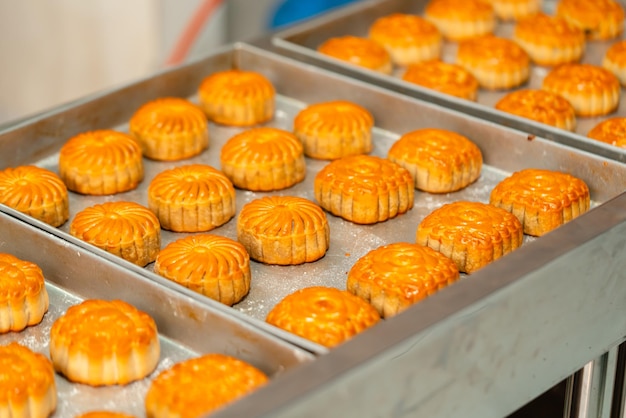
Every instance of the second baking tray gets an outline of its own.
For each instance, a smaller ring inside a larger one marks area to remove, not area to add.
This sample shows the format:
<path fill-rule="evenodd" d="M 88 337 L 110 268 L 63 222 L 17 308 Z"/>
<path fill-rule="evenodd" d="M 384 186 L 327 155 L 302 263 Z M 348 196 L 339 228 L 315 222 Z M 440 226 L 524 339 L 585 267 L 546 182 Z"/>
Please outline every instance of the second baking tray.
<path fill-rule="evenodd" d="M 587 138 L 587 133 L 599 122 L 610 117 L 626 116 L 626 100 L 623 93 L 619 108 L 610 115 L 590 118 L 577 117 L 577 128 L 574 133 L 497 110 L 493 107 L 506 93 L 516 89 L 493 91 L 480 88 L 476 102 L 455 98 L 402 80 L 403 69 L 397 67 L 392 75 L 385 75 L 337 60 L 317 52 L 317 47 L 326 40 L 335 37 L 349 35 L 367 37 L 370 25 L 378 18 L 394 13 L 405 13 L 423 16 L 423 11 L 429 0 L 373 0 L 358 2 L 312 20 L 275 33 L 268 38 L 258 39 L 258 44 L 268 48 L 273 46 L 281 53 L 357 78 L 406 94 L 512 127 L 562 143 L 622 161 L 626 161 L 626 150 Z M 607 41 L 588 41 L 582 62 L 600 65 L 605 52 L 615 40 Z M 529 82 L 515 89 L 526 88 L 540 88 L 543 79 L 550 69 L 532 64 Z M 455 62 L 457 42 L 444 42 L 440 59 L 447 62 Z M 498 21 L 494 34 L 510 39 L 513 33 L 514 23 Z M 543 12 L 554 14 L 557 0 L 542 0 Z"/>

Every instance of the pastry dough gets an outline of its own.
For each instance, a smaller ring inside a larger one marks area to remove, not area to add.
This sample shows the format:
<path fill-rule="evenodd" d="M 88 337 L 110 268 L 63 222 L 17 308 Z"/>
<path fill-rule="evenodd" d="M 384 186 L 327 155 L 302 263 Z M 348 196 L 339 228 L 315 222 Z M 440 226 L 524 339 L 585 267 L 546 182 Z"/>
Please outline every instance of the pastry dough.
<path fill-rule="evenodd" d="M 563 17 L 572 24 L 582 29 L 590 40 L 604 40 L 613 38 L 620 34 L 623 29 L 625 13 L 621 4 L 615 0 L 560 0 L 557 5 L 556 14 Z"/>
<path fill-rule="evenodd" d="M 194 232 L 209 231 L 226 223 L 235 215 L 236 207 L 236 195 L 234 186 L 226 175 L 210 166 L 198 164 L 191 164 L 178 167 L 161 172 L 151 181 L 147 191 L 148 195 L 148 207 L 156 214 L 163 229 L 179 232 Z"/>
<path fill-rule="evenodd" d="M 609 71 L 601 67 L 589 64 L 564 64 L 553 69 L 543 80 L 542 89 L 558 94 L 570 102 L 578 116 L 596 116 L 608 114 L 615 110 L 619 103 L 621 90 L 619 80 Z"/>
<path fill-rule="evenodd" d="M 148 208 L 133 202 L 120 201 L 100 204 L 89 207 L 76 214 L 70 225 L 70 234 L 90 244 L 142 267 L 154 261 L 160 249 L 161 237 L 159 220 Z"/>
<path fill-rule="evenodd" d="M 315 261 L 324 256 L 329 247 L 330 237 L 330 231 L 326 216 L 322 209 L 312 202 L 301 197 L 285 196 L 268 196 L 251 201 L 243 207 L 237 220 L 237 237 L 246 249 L 253 260 L 268 264 L 291 265 Z"/>
<path fill-rule="evenodd" d="M 431 248 L 416 244 L 402 242 L 383 246 L 369 252 L 358 260 L 350 269 L 347 280 L 347 290 L 371 304 L 383 318 L 389 318 L 405 310 L 410 306 L 431 295 L 459 279 L 460 275 L 455 263 L 447 257 Z"/>
<path fill-rule="evenodd" d="M 527 169 L 516 172 L 500 182 L 492 191 L 490 197 L 490 203 L 514 214 L 522 222 L 526 235 L 541 236 L 588 211 L 590 206 L 590 198 L 588 186 L 581 180 L 568 174 L 549 170 L 531 169 Z"/>
<path fill-rule="evenodd" d="M 528 80 L 530 72 L 530 60 L 528 54 L 516 43 L 508 39 L 491 36 L 486 36 L 464 41 L 459 44 L 457 55 L 457 63 L 465 68 L 474 75 L 480 86 L 489 89 L 507 89 L 521 85 Z"/>
<path fill-rule="evenodd" d="M 268 323 L 311 341 L 327 347 L 333 347 L 338 345 L 378 323 L 381 318 L 375 308 L 362 299 L 346 291 L 328 287 L 316 286 L 298 290 L 282 299 L 269 313 L 266 319 Z"/>
<path fill-rule="evenodd" d="M 402 79 L 408 82 L 415 84 L 453 96 L 468 100 L 475 101 L 477 97 L 477 93 L 479 86 L 477 79 L 468 71 L 459 65 L 436 60 L 410 65 L 404 74 Z"/>
<path fill-rule="evenodd" d="M 425 217 L 419 225 L 416 234 L 416 242 L 421 245 L 428 246 L 450 258 L 455 262 L 459 271 L 470 274 L 517 248 L 522 245 L 523 235 L 523 228 L 516 216 L 505 210 L 494 206 L 478 202 L 459 201 L 442 206 Z"/>
<path fill-rule="evenodd" d="M 286 189 L 302 181 L 306 174 L 306 168 L 303 145 L 294 134 L 281 129 L 266 127 L 268 128 L 256 128 L 245 131 L 230 138 L 222 148 L 220 158 L 222 170 L 237 188 L 254 191 L 269 191 Z"/>
<path fill-rule="evenodd" d="M 318 48 L 319 53 L 365 68 L 386 74 L 390 74 L 392 70 L 392 63 L 391 56 L 383 46 L 371 39 L 348 35 L 341 37 L 331 38 L 322 43 Z"/>
<path fill-rule="evenodd" d="M 374 123 L 373 117 L 369 111 L 356 103 L 345 101 L 330 101 L 311 105 L 298 113 L 294 120 L 294 133 L 304 145 L 304 155 L 313 158 L 331 160 L 351 155 L 366 154 L 372 150 L 372 130 Z"/>
<path fill-rule="evenodd" d="M 98 130 L 84 133 L 75 136 L 70 139 L 62 146 L 59 156 L 59 174 L 69 190 L 86 195 L 106 195 L 119 193 L 135 189 L 142 180 L 144 174 L 141 148 L 131 137 L 123 133 L 111 130 Z"/>
<path fill-rule="evenodd" d="M 49 170 L 33 166 L 19 166 L 14 168 L 7 168 L 0 171 L 0 203 L 55 227 L 65 224 L 69 217 L 69 200 L 67 188 L 63 182 L 56 174 Z"/>
<path fill-rule="evenodd" d="M 433 23 L 446 38 L 453 41 L 457 41 L 464 40 L 483 35 L 490 34 L 494 31 L 496 23 L 496 17 L 493 7 L 488 1 L 478 0 L 431 0 L 426 6 L 424 14 L 425 18 Z"/>
<path fill-rule="evenodd" d="M 611 45 L 611 46 L 607 51 L 603 58 L 602 65 L 603 67 L 613 73 L 619 80 L 622 86 L 626 86 L 626 40 L 622 40 Z"/>
<path fill-rule="evenodd" d="M 416 189 L 434 193 L 445 193 L 457 191 L 476 181 L 480 175 L 482 166 L 482 154 L 479 148 L 466 137 L 448 130 L 438 129 L 421 129 L 405 134 L 393 144 L 388 153 L 388 159 L 406 168 L 412 175 Z"/>
<path fill-rule="evenodd" d="M 249 293 L 251 276 L 249 255 L 243 245 L 228 238 L 215 235 L 199 234 L 179 239 L 167 245 L 157 256 L 154 267 L 155 273 L 215 300 L 230 306 L 242 300 Z"/>
<path fill-rule="evenodd" d="M 314 191 L 316 200 L 326 210 L 349 221 L 360 224 L 371 224 L 384 221 L 406 212 L 413 207 L 414 199 L 414 182 L 409 171 L 400 165 L 388 160 L 373 156 L 359 155 L 336 160 L 325 166 L 316 176 L 314 182 Z"/>
<path fill-rule="evenodd" d="M 586 39 L 584 31 L 569 23 L 564 17 L 547 15 L 543 13 L 538 13 L 520 20 L 514 28 L 513 39 L 527 52 L 534 63 L 544 66 L 555 66 L 560 64 L 576 62 L 580 60 L 585 50 Z"/>
<path fill-rule="evenodd" d="M 220 354 L 207 354 L 202 356 L 183 361 L 160 373 L 151 384 L 145 399 L 146 418 L 195 418 L 207 415 L 259 388 L 268 382 L 267 376 L 261 371 L 250 364 L 232 357 Z"/>
<path fill-rule="evenodd" d="M 180 98 L 167 97 L 150 101 L 139 108 L 130 119 L 129 128 L 131 134 L 141 146 L 144 155 L 148 158 L 161 161 L 176 161 L 192 157 L 199 154 L 208 147 L 209 141 L 208 126 L 206 117 L 200 108 L 187 100 Z"/>
<path fill-rule="evenodd" d="M 535 14 L 541 10 L 541 0 L 485 0 L 493 6 L 496 16 L 503 20 L 517 20 Z"/>
<path fill-rule="evenodd" d="M 396 65 L 405 66 L 418 62 L 439 58 L 442 45 L 442 36 L 435 25 L 419 16 L 400 13 L 394 13 L 377 19 L 369 29 L 369 38 L 379 43 L 389 52 L 391 59 Z"/>
<path fill-rule="evenodd" d="M 599 123 L 588 133 L 588 137 L 597 140 L 622 148 L 626 148 L 626 118 L 622 117 L 617 117 L 605 120 Z"/>
<path fill-rule="evenodd" d="M 0 346 L 0 416 L 12 418 L 45 418 L 51 415 L 57 407 L 57 394 L 53 367 L 50 361 L 43 355 L 32 351 L 28 348 L 15 342 Z"/>
<path fill-rule="evenodd" d="M 0 253 L 0 334 L 11 331 L 21 331 L 27 327 L 40 323 L 49 307 L 49 299 L 44 280 L 43 272 L 36 264 L 22 260 L 10 254 Z"/>
<path fill-rule="evenodd" d="M 90 299 L 71 307 L 53 323 L 50 333 L 50 356 L 56 370 L 71 381 L 94 386 L 109 385 L 124 385 L 148 376 L 157 366 L 160 354 L 160 345 L 155 322 L 149 315 L 120 300 L 109 301 Z"/>
<path fill-rule="evenodd" d="M 246 71 L 233 69 L 214 73 L 205 78 L 199 87 L 198 94 L 201 105 L 210 121 L 220 124 L 234 126 L 251 126 L 264 123 L 274 118 L 276 92 L 272 82 L 262 74 L 254 71 Z"/>
<path fill-rule="evenodd" d="M 574 131 L 576 127 L 576 117 L 574 108 L 567 100 L 555 93 L 543 90 L 527 89 L 523 89 L 509 93 L 497 102 L 495 108 L 502 111 L 570 131 Z"/>

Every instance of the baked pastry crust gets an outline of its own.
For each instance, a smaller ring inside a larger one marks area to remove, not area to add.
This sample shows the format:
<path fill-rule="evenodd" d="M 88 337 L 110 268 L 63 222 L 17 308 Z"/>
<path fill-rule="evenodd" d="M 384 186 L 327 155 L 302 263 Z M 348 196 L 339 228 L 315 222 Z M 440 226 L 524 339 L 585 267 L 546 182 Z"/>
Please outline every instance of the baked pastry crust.
<path fill-rule="evenodd" d="M 541 236 L 588 211 L 590 206 L 590 198 L 588 186 L 582 180 L 568 174 L 549 170 L 531 169 L 526 169 L 514 173 L 499 183 L 492 191 L 490 197 L 490 203 L 514 214 L 522 222 L 526 235 Z"/>
<path fill-rule="evenodd" d="M 626 86 L 626 40 L 622 40 L 611 45 L 611 46 L 607 51 L 603 58 L 602 65 L 603 67 L 613 73 L 619 80 L 622 86 Z"/>
<path fill-rule="evenodd" d="M 244 246 L 238 242 L 225 237 L 207 234 L 199 234 L 179 239 L 167 245 L 157 256 L 154 267 L 155 273 L 215 300 L 230 306 L 242 300 L 249 292 L 251 279 L 250 258 Z"/>
<path fill-rule="evenodd" d="M 76 214 L 70 225 L 70 234 L 75 237 L 142 267 L 154 261 L 160 249 L 161 238 L 159 221 L 155 214 L 145 207 L 133 202 L 120 201 L 118 202 L 108 202 L 91 206 Z"/>
<path fill-rule="evenodd" d="M 243 207 L 237 220 L 237 237 L 246 249 L 252 259 L 267 264 L 292 265 L 315 261 L 324 256 L 329 247 L 330 237 L 330 231 L 326 215 L 320 207 L 305 198 L 289 196 L 267 196 L 252 201 Z"/>
<path fill-rule="evenodd" d="M 623 29 L 625 13 L 623 8 L 619 2 L 614 0 L 560 0 L 557 5 L 556 14 L 563 17 L 572 24 L 580 28 L 585 32 L 588 39 L 595 40 L 604 40 L 613 38 L 620 34 Z"/>
<path fill-rule="evenodd" d="M 355 263 L 349 271 L 346 286 L 348 291 L 370 303 L 383 318 L 389 318 L 403 311 L 412 305 L 429 296 L 459 279 L 460 275 L 455 263 L 449 258 L 431 248 L 415 244 L 402 242 L 383 246 L 369 252 Z"/>
<path fill-rule="evenodd" d="M 148 376 L 157 366 L 160 354 L 160 345 L 155 322 L 149 315 L 120 300 L 109 301 L 94 299 L 89 299 L 67 309 L 66 313 L 54 322 L 50 331 L 50 357 L 56 370 L 71 381 L 93 386 L 110 385 L 124 385 Z"/>
<path fill-rule="evenodd" d="M 541 11 L 541 0 L 487 0 L 492 6 L 496 15 L 499 19 L 507 21 L 510 20 L 517 20 L 534 14 Z"/>
<path fill-rule="evenodd" d="M 609 71 L 601 67 L 589 64 L 564 64 L 553 69 L 543 80 L 542 89 L 558 94 L 570 102 L 578 116 L 596 116 L 608 114 L 615 110 L 619 103 L 621 90 L 619 80 Z"/>
<path fill-rule="evenodd" d="M 440 129 L 420 129 L 405 134 L 393 144 L 388 153 L 388 159 L 406 168 L 412 175 L 416 189 L 432 193 L 445 193 L 457 191 L 474 182 L 480 175 L 482 167 L 482 154 L 479 148 L 466 137 L 451 131 Z"/>
<path fill-rule="evenodd" d="M 479 86 L 477 79 L 471 73 L 461 66 L 453 63 L 448 63 L 438 60 L 432 60 L 410 65 L 407 69 L 402 78 L 403 80 L 453 96 L 468 100 L 475 101 L 477 97 L 477 93 Z"/>
<path fill-rule="evenodd" d="M 555 93 L 543 90 L 529 89 L 522 89 L 507 94 L 495 104 L 495 108 L 502 111 L 570 131 L 574 131 L 576 127 L 576 117 L 574 108 L 567 100 Z"/>
<path fill-rule="evenodd" d="M 372 151 L 372 129 L 374 125 L 374 119 L 369 111 L 356 103 L 340 100 L 313 104 L 299 112 L 294 119 L 294 133 L 303 144 L 305 155 L 312 158 L 332 160 L 350 155 L 366 154 Z"/>
<path fill-rule="evenodd" d="M 268 323 L 311 341 L 327 347 L 333 347 L 338 345 L 378 323 L 381 317 L 373 306 L 362 299 L 346 291 L 328 287 L 315 286 L 298 290 L 288 295 L 275 305 L 266 318 Z"/>
<path fill-rule="evenodd" d="M 454 41 L 464 40 L 493 33 L 496 23 L 496 16 L 492 5 L 488 2 L 480 0 L 431 0 L 426 6 L 424 14 L 425 18 L 436 26 L 446 39 Z"/>
<path fill-rule="evenodd" d="M 622 117 L 615 118 L 610 118 L 599 123 L 588 133 L 588 137 L 597 140 L 622 148 L 626 148 L 626 118 Z"/>
<path fill-rule="evenodd" d="M 177 232 L 194 232 L 209 231 L 226 223 L 235 215 L 236 207 L 236 193 L 233 185 L 226 175 L 210 166 L 199 164 L 194 164 L 177 167 L 161 172 L 151 181 L 147 191 L 148 195 L 148 207 L 156 214 L 163 229 L 171 230 Z"/>
<path fill-rule="evenodd" d="M 464 41 L 459 44 L 457 55 L 457 63 L 465 68 L 474 75 L 480 86 L 489 89 L 506 89 L 518 86 L 527 81 L 530 73 L 530 59 L 525 50 L 511 40 L 494 36 L 485 36 Z"/>
<path fill-rule="evenodd" d="M 36 264 L 22 260 L 10 254 L 0 253 L 0 334 L 12 331 L 16 332 L 41 322 L 49 306 L 49 299 L 44 280 L 43 272 Z"/>
<path fill-rule="evenodd" d="M 144 104 L 132 116 L 129 123 L 129 129 L 131 134 L 141 146 L 144 155 L 148 158 L 160 161 L 176 161 L 192 157 L 199 154 L 208 147 L 209 143 L 208 123 L 203 111 L 196 105 L 182 98 L 167 97 L 157 99 Z"/>
<path fill-rule="evenodd" d="M 201 105 L 208 118 L 215 123 L 232 126 L 251 126 L 264 123 L 274 118 L 276 92 L 272 82 L 262 74 L 252 71 L 246 71 L 233 69 L 214 73 L 205 78 L 200 85 L 198 92 Z"/>
<path fill-rule="evenodd" d="M 34 352 L 28 348 L 15 342 L 0 346 L 0 416 L 14 418 L 45 418 L 51 415 L 57 407 L 57 394 L 52 363 L 44 355 Z"/>
<path fill-rule="evenodd" d="M 293 134 L 281 129 L 266 127 L 261 127 L 245 131 L 230 138 L 222 148 L 220 158 L 222 171 L 231 180 L 235 187 L 253 191 L 269 191 L 286 189 L 304 180 L 306 173 L 306 166 L 303 146 L 299 139 Z"/>
<path fill-rule="evenodd" d="M 554 66 L 566 63 L 579 62 L 585 50 L 586 39 L 584 31 L 568 22 L 565 18 L 558 16 L 552 16 L 542 13 L 538 13 L 519 20 L 515 27 L 512 39 L 519 44 L 528 54 L 534 63 L 544 66 Z"/>
<path fill-rule="evenodd" d="M 183 361 L 160 373 L 151 384 L 145 399 L 146 418 L 194 418 L 207 415 L 212 412 L 259 388 L 268 382 L 268 378 L 262 371 L 243 361 L 232 357 L 220 354 L 207 354 L 202 356 Z"/>
<path fill-rule="evenodd" d="M 86 195 L 106 195 L 119 193 L 135 189 L 143 179 L 144 172 L 141 148 L 134 139 L 124 133 L 111 130 L 98 130 L 79 134 L 69 139 L 62 147 L 60 151 L 58 164 L 60 177 L 64 182 L 69 190 Z"/>
<path fill-rule="evenodd" d="M 406 212 L 413 207 L 414 199 L 414 182 L 409 171 L 403 167 L 386 159 L 365 155 L 358 155 L 341 158 L 326 165 L 316 176 L 314 182 L 314 189 L 315 197 L 320 206 L 334 215 L 358 224 L 371 224 L 384 221 Z"/>
<path fill-rule="evenodd" d="M 322 43 L 317 50 L 322 54 L 365 68 L 386 74 L 391 74 L 392 70 L 392 63 L 391 56 L 384 47 L 377 42 L 371 39 L 348 35 L 349 36 L 331 38 Z"/>
<path fill-rule="evenodd" d="M 13 168 L 7 168 L 0 171 L 0 202 L 20 212 L 33 217 L 54 227 L 58 227 L 67 221 L 69 217 L 69 200 L 67 188 L 63 181 L 54 173 L 48 170 L 34 166 L 20 166 Z"/>
<path fill-rule="evenodd" d="M 377 19 L 369 29 L 369 38 L 379 43 L 389 52 L 391 59 L 396 65 L 405 66 L 418 62 L 440 58 L 442 43 L 442 36 L 435 25 L 419 16 L 400 13 L 394 13 Z"/>
<path fill-rule="evenodd" d="M 425 217 L 419 225 L 416 234 L 416 242 L 421 245 L 428 246 L 450 258 L 454 261 L 460 271 L 470 274 L 517 248 L 522 245 L 523 235 L 523 229 L 522 225 L 516 216 L 506 210 L 490 205 L 478 202 L 458 201 L 443 206 L 435 210 Z"/>

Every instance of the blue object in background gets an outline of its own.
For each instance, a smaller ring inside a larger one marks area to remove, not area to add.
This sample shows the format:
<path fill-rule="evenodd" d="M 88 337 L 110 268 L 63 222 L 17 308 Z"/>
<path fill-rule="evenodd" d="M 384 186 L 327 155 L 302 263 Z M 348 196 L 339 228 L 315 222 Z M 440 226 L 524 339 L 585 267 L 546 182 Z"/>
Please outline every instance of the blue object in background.
<path fill-rule="evenodd" d="M 273 29 L 308 18 L 321 13 L 332 8 L 338 7 L 359 0 L 284 0 L 277 8 L 271 19 L 270 28 Z"/>

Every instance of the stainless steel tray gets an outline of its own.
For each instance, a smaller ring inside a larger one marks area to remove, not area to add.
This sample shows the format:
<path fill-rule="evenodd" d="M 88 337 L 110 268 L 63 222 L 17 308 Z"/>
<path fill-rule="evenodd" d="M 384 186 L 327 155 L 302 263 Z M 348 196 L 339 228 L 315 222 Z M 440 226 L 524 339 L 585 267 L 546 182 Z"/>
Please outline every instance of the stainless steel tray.
<path fill-rule="evenodd" d="M 626 199 L 622 194 L 626 184 L 626 166 L 614 160 L 568 147 L 381 88 L 243 44 L 237 44 L 202 60 L 160 74 L 127 87 L 60 108 L 0 133 L 0 167 L 33 163 L 55 169 L 57 152 L 69 136 L 88 129 L 115 127 L 121 130 L 136 107 L 155 97 L 173 95 L 192 98 L 202 78 L 212 72 L 236 66 L 261 72 L 271 79 L 279 94 L 277 115 L 271 125 L 289 129 L 293 115 L 307 103 L 343 98 L 356 101 L 373 112 L 376 122 L 374 154 L 383 155 L 399 134 L 423 127 L 441 127 L 461 132 L 477 143 L 483 152 L 485 164 L 481 180 L 463 192 L 440 196 L 418 193 L 413 210 L 408 214 L 378 225 L 358 226 L 331 216 L 331 250 L 321 261 L 294 267 L 265 266 L 254 262 L 251 295 L 232 309 L 221 305 L 122 260 L 75 239 L 66 233 L 67 225 L 57 230 L 2 206 L 1 211 L 89 251 L 111 262 L 213 307 L 320 354 L 326 351 L 265 324 L 262 319 L 277 299 L 299 287 L 320 283 L 343 287 L 348 267 L 368 250 L 391 241 L 414 240 L 415 227 L 424 215 L 445 202 L 461 199 L 486 200 L 491 187 L 509 172 L 532 166 L 567 171 L 584 179 L 590 186 L 595 208 L 580 218 L 539 239 L 524 243 L 523 247 L 402 314 L 379 325 L 303 367 L 278 378 L 281 388 L 259 395 L 243 416 L 259 416 L 298 404 L 298 416 L 312 416 L 301 407 L 306 404 L 319 415 L 349 416 L 356 414 L 402 415 L 397 402 L 410 402 L 409 388 L 428 384 L 442 361 L 451 368 L 443 374 L 460 379 L 440 394 L 453 400 L 468 383 L 466 373 L 483 375 L 472 367 L 480 364 L 493 371 L 490 358 L 507 362 L 505 352 L 493 351 L 494 344 L 509 348 L 523 340 L 510 359 L 531 361 L 527 349 L 551 345 L 544 353 L 555 365 L 544 368 L 528 365 L 539 381 L 522 369 L 514 376 L 501 376 L 516 390 L 497 406 L 498 412 L 510 412 L 570 374 L 606 346 L 625 335 L 620 320 L 592 340 L 589 321 L 584 319 L 579 333 L 561 327 L 570 320 L 560 316 L 537 331 L 520 313 L 518 302 L 536 308 L 529 317 L 556 310 L 563 301 L 564 316 L 580 319 L 567 300 L 552 299 L 528 300 L 529 295 L 561 289 L 566 275 L 576 286 L 565 296 L 578 298 L 588 290 L 576 279 L 590 267 L 613 268 L 619 260 L 608 262 L 604 253 L 573 272 L 563 261 L 570 258 L 577 266 L 579 251 L 598 248 L 596 239 L 624 219 L 605 216 Z M 211 147 L 200 156 L 177 164 L 199 161 L 215 165 L 222 142 L 239 130 L 211 125 Z M 312 199 L 312 179 L 325 162 L 308 160 L 306 181 L 279 194 L 298 194 Z M 575 351 L 566 361 L 557 350 L 572 339 L 590 344 L 585 352 Z M 452 354 L 463 347 L 470 353 L 453 358 L 442 358 L 430 364 L 432 343 Z M 504 337 L 500 321 L 495 328 L 485 314 L 491 313 L 517 327 Z M 263 194 L 237 191 L 237 208 Z M 101 199 L 135 198 L 145 204 L 145 197 L 140 190 Z M 146 162 L 148 173 L 141 187 L 145 188 L 161 163 Z M 213 232 L 235 238 L 233 221 Z M 74 194 L 70 203 L 72 215 L 86 202 Z M 368 380 L 353 379 L 357 375 L 387 383 L 366 388 Z M 469 392 L 491 403 L 495 392 L 477 393 Z M 592 300 L 588 308 L 595 312 L 607 300 Z M 183 235 L 164 233 L 164 243 Z M 533 276 L 545 278 L 546 290 Z M 339 388 L 339 392 L 328 393 L 326 387 Z M 390 360 L 405 350 L 407 355 Z M 488 352 L 492 357 L 477 361 Z M 557 336 L 552 345 L 550 331 Z M 553 277 L 554 268 L 563 273 Z M 320 403 L 309 406 L 310 398 Z M 455 405 L 462 407 L 462 396 Z M 460 337 L 464 345 L 456 347 Z M 349 399 L 358 398 L 358 406 Z"/>
<path fill-rule="evenodd" d="M 58 405 L 54 417 L 71 417 L 90 410 L 105 409 L 129 413 L 137 417 L 144 417 L 144 397 L 151 381 L 157 374 L 179 361 L 212 352 L 232 355 L 256 365 L 272 378 L 315 358 L 311 354 L 223 313 L 216 312 L 205 305 L 176 292 L 158 285 L 142 276 L 107 261 L 89 251 L 10 216 L 2 215 L 0 219 L 0 252 L 6 252 L 39 265 L 43 270 L 50 299 L 50 307 L 42 322 L 23 331 L 0 334 L 0 345 L 15 341 L 48 356 L 49 332 L 53 322 L 71 306 L 89 298 L 124 300 L 153 316 L 159 330 L 161 343 L 161 356 L 156 371 L 146 378 L 125 386 L 94 387 L 72 383 L 57 374 Z"/>
<path fill-rule="evenodd" d="M 573 133 L 497 110 L 493 107 L 505 94 L 516 89 L 496 91 L 480 89 L 476 103 L 459 99 L 403 81 L 401 77 L 404 71 L 397 67 L 393 75 L 385 75 L 328 57 L 317 52 L 316 48 L 324 41 L 332 37 L 348 35 L 362 36 L 366 37 L 370 26 L 377 18 L 396 12 L 422 15 L 428 0 L 407 1 L 403 0 L 376 0 L 372 1 L 361 1 L 307 22 L 273 34 L 270 40 L 272 45 L 265 39 L 258 40 L 259 45 L 268 48 L 274 47 L 281 53 L 357 78 L 400 92 L 508 126 L 536 135 L 622 161 L 626 161 L 626 150 L 586 138 L 587 133 L 599 122 L 609 117 L 626 115 L 626 97 L 623 93 L 619 108 L 611 115 L 587 118 L 578 117 L 577 130 Z M 614 41 L 588 41 L 583 62 L 600 65 L 605 52 Z M 530 80 L 519 88 L 540 88 L 543 79 L 550 69 L 532 64 Z M 457 42 L 444 42 L 441 59 L 448 62 L 455 62 Z M 494 32 L 499 36 L 510 38 L 514 28 L 514 22 L 505 22 L 499 21 Z M 555 0 L 543 0 L 543 8 L 546 13 L 553 14 L 556 4 Z"/>

